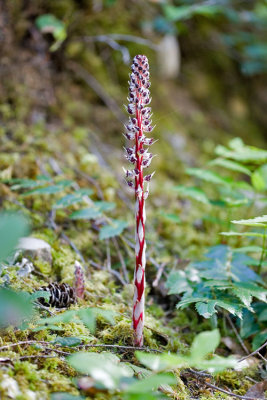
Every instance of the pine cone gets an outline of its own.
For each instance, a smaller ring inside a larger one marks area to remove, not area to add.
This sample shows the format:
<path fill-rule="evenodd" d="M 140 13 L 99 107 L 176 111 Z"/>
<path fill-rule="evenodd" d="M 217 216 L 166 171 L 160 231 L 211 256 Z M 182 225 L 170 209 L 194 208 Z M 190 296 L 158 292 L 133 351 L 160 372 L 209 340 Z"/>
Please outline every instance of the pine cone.
<path fill-rule="evenodd" d="M 38 300 L 41 304 L 48 307 L 50 306 L 58 308 L 64 308 L 68 307 L 76 302 L 76 296 L 73 288 L 69 285 L 65 283 L 60 284 L 56 283 L 50 283 L 48 286 L 39 288 L 39 291 L 46 291 L 50 293 L 50 297 L 48 301 L 44 299 L 46 298 L 40 297 Z"/>

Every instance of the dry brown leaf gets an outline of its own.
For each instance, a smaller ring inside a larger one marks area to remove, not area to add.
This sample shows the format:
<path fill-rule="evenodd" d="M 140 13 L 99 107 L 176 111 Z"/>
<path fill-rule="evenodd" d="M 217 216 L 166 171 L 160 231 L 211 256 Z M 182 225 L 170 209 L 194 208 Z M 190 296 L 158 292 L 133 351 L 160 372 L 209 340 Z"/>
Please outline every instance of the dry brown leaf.
<path fill-rule="evenodd" d="M 266 399 L 264 391 L 265 392 L 267 389 L 267 378 L 265 381 L 259 382 L 251 387 L 246 393 L 245 396 L 252 398 L 259 399 Z"/>

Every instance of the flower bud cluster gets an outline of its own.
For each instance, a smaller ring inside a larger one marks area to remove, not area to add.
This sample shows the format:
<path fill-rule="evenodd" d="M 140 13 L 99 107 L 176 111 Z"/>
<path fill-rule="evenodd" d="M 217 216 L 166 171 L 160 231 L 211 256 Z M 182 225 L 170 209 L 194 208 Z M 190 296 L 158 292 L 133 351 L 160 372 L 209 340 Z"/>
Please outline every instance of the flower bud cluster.
<path fill-rule="evenodd" d="M 128 98 L 129 104 L 127 108 L 128 112 L 130 115 L 128 124 L 125 125 L 126 132 L 124 135 L 126 139 L 135 142 L 134 146 L 125 148 L 126 153 L 125 157 L 130 163 L 134 165 L 134 170 L 125 170 L 126 180 L 129 187 L 135 187 L 137 197 L 140 198 L 140 187 L 143 187 L 143 180 L 149 182 L 154 174 L 147 175 L 147 176 L 143 178 L 143 168 L 149 167 L 152 160 L 153 156 L 149 151 L 142 146 L 151 146 L 156 141 L 152 138 L 147 138 L 144 133 L 150 133 L 154 128 L 151 124 L 151 108 L 147 106 L 151 103 L 149 87 L 150 87 L 149 76 L 149 64 L 146 56 L 142 55 L 138 55 L 133 58 L 133 63 L 131 67 L 131 71 L 129 85 L 129 94 Z M 147 192 L 144 193 L 144 197 L 148 197 L 148 187 Z M 133 180 L 135 178 L 135 186 Z"/>

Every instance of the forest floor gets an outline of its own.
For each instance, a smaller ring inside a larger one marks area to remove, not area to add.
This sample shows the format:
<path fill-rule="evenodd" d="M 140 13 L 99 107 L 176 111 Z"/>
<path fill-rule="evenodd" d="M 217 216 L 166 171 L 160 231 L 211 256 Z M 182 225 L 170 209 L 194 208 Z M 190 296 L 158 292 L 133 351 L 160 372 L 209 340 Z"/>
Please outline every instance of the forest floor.
<path fill-rule="evenodd" d="M 7 83 L 2 88 L 0 139 L 1 150 L 0 195 L 2 209 L 22 210 L 31 222 L 31 237 L 44 240 L 50 247 L 51 259 L 37 256 L 32 261 L 34 270 L 22 277 L 17 273 L 21 267 L 22 255 L 18 255 L 17 264 L 8 268 L 8 282 L 12 288 L 32 293 L 51 282 L 74 284 L 75 261 L 81 264 L 85 274 L 85 297 L 69 308 L 75 312 L 87 306 L 115 312 L 116 318 L 99 316 L 93 330 L 78 320 L 63 320 L 49 326 L 40 325 L 40 318 L 63 314 L 65 310 L 41 308 L 25 330 L 10 328 L 1 331 L 0 344 L 0 399 L 5 400 L 12 398 L 23 400 L 47 400 L 53 393 L 64 392 L 77 396 L 84 393 L 86 399 L 121 399 L 120 394 L 90 388 L 87 393 L 80 391 L 77 385 L 78 374 L 66 361 L 65 356 L 79 349 L 116 354 L 120 360 L 141 367 L 134 353 L 131 320 L 133 291 L 134 247 L 134 205 L 133 192 L 125 185 L 122 168 L 127 166 L 123 154 L 123 123 L 126 119 L 123 106 L 127 96 L 127 79 L 124 88 L 109 82 L 100 57 L 94 56 L 91 61 L 96 71 L 96 79 L 77 62 L 69 61 L 63 67 L 55 56 L 50 54 L 40 38 L 33 35 L 23 46 L 14 44 L 10 33 L 10 43 L 19 51 L 7 51 L 2 73 L 6 74 Z M 208 221 L 209 212 L 205 205 L 181 198 L 172 188 L 191 179 L 184 173 L 187 167 L 203 166 L 213 157 L 215 144 L 225 144 L 234 135 L 241 134 L 242 126 L 247 123 L 244 140 L 249 137 L 249 130 L 254 132 L 255 144 L 263 144 L 260 128 L 246 117 L 245 105 L 239 97 L 233 99 L 233 115 L 225 117 L 227 111 L 212 112 L 197 100 L 188 88 L 175 86 L 170 82 L 165 83 L 153 76 L 153 64 L 152 60 L 152 88 L 154 111 L 153 122 L 157 125 L 152 135 L 159 140 L 153 147 L 154 157 L 152 170 L 156 170 L 147 204 L 147 265 L 146 316 L 143 345 L 148 349 L 186 354 L 196 334 L 212 329 L 210 320 L 200 317 L 193 308 L 175 309 L 180 296 L 169 295 L 165 283 L 171 270 L 185 268 L 191 260 L 202 257 L 207 247 L 224 242 L 219 234 L 222 227 Z M 172 399 L 229 399 L 234 397 L 217 390 L 215 386 L 243 397 L 251 386 L 261 381 L 263 368 L 258 357 L 251 357 L 243 370 L 227 370 L 215 376 L 202 376 L 187 369 L 182 370 L 176 387 L 161 389 Z M 238 359 L 245 355 L 240 338 L 223 313 L 219 313 L 219 324 L 223 325 L 222 341 L 217 353 L 223 356 L 235 355 Z M 101 239 L 102 228 L 109 224 L 119 230 L 108 239 Z M 71 196 L 70 205 L 61 201 L 64 196 L 82 192 L 87 193 L 78 199 Z M 93 209 L 91 217 L 74 215 L 85 206 Z M 219 210 L 214 217 L 228 224 L 224 211 Z M 234 219 L 245 216 L 238 212 Z M 232 132 L 226 134 L 226 125 Z"/>

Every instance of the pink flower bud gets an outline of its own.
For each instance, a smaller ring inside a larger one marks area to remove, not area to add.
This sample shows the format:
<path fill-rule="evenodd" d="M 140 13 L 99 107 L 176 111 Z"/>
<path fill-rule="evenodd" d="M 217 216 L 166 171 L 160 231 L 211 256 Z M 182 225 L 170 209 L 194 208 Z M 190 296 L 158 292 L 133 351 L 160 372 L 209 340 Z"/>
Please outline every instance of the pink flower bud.
<path fill-rule="evenodd" d="M 74 272 L 75 276 L 74 283 L 74 287 L 75 293 L 77 297 L 82 299 L 84 297 L 85 285 L 85 281 L 84 272 L 82 267 L 80 263 L 76 260 L 74 266 L 75 270 Z"/>

